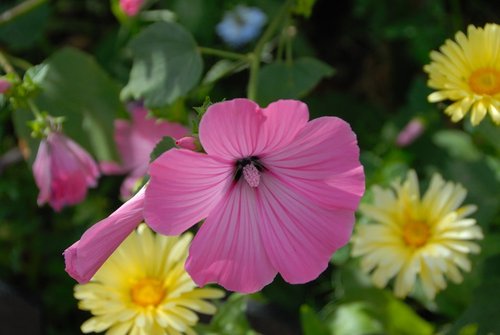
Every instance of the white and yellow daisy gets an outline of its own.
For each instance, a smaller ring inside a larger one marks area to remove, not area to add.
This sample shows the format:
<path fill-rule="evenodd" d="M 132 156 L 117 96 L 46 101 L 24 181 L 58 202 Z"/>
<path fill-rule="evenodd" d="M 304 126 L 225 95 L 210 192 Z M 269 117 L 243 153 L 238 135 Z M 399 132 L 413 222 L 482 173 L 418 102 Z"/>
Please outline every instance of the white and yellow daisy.
<path fill-rule="evenodd" d="M 382 288 L 394 277 L 394 294 L 399 297 L 405 297 L 412 291 L 418 279 L 428 299 L 434 299 L 436 293 L 447 286 L 446 277 L 457 284 L 463 280 L 460 270 L 470 271 L 471 263 L 467 257 L 468 253 L 479 253 L 480 247 L 470 240 L 482 239 L 482 231 L 473 218 L 465 218 L 477 209 L 474 205 L 461 206 L 467 192 L 460 184 L 445 182 L 439 174 L 434 175 L 425 196 L 420 197 L 417 174 L 410 170 L 404 182 L 395 182 L 392 189 L 384 189 L 378 186 L 373 187 L 374 204 L 361 204 L 360 209 L 363 214 L 374 222 L 358 225 L 352 240 L 353 245 L 352 252 L 353 256 L 362 256 L 361 265 L 363 271 L 370 274 L 375 286 Z"/>
<path fill-rule="evenodd" d="M 85 333 L 106 331 L 106 335 L 122 335 L 126 334 L 137 335 L 196 334 L 191 327 L 198 322 L 198 317 L 193 311 L 208 314 L 215 314 L 216 307 L 203 299 L 221 298 L 224 294 L 222 290 L 211 288 L 198 288 L 183 268 L 192 236 L 188 234 L 178 237 L 169 237 L 153 233 L 146 225 L 142 225 L 132 233 L 104 264 L 89 283 L 75 286 L 75 296 L 79 300 L 79 309 L 90 311 L 94 316 L 82 324 L 81 330 Z"/>
<path fill-rule="evenodd" d="M 455 36 L 455 42 L 449 39 L 440 48 L 440 52 L 432 51 L 430 55 L 432 62 L 424 67 L 424 71 L 429 74 L 428 86 L 437 90 L 428 96 L 429 103 L 447 100 L 455 101 L 445 109 L 445 113 L 451 116 L 453 122 L 460 121 L 471 109 L 471 125 L 478 125 L 488 112 L 494 122 L 498 125 L 500 124 L 500 26 L 496 24 L 486 24 L 484 28 L 478 28 L 472 25 L 468 26 L 467 36 L 462 32 L 458 32 Z"/>

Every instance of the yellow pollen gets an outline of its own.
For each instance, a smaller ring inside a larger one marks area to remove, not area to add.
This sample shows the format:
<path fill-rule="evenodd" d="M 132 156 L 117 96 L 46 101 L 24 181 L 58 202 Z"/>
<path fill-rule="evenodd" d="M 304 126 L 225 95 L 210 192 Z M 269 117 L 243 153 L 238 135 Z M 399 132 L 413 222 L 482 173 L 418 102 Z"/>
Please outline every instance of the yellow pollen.
<path fill-rule="evenodd" d="M 137 282 L 132 288 L 130 292 L 132 301 L 136 304 L 144 307 L 151 306 L 157 306 L 163 299 L 165 295 L 165 291 L 162 284 L 159 280 L 152 278 L 144 278 Z"/>
<path fill-rule="evenodd" d="M 426 223 L 417 221 L 410 221 L 403 226 L 403 238 L 405 242 L 408 246 L 415 247 L 419 247 L 426 244 L 429 238 L 430 232 L 429 227 Z"/>
<path fill-rule="evenodd" d="M 477 94 L 496 95 L 494 94 L 500 93 L 500 71 L 496 69 L 492 68 L 483 68 L 475 71 L 471 74 L 468 80 L 469 85 L 472 91 Z"/>

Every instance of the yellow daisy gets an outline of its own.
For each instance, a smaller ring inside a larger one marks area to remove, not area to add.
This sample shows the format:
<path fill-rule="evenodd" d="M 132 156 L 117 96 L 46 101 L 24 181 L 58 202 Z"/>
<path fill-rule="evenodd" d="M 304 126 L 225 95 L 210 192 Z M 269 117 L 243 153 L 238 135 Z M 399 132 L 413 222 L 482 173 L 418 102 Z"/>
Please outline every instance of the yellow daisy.
<path fill-rule="evenodd" d="M 460 121 L 471 109 L 471 124 L 478 125 L 488 113 L 496 125 L 500 124 L 500 26 L 496 24 L 486 24 L 484 28 L 478 28 L 472 25 L 468 25 L 468 32 L 467 36 L 462 32 L 458 32 L 455 36 L 456 42 L 448 39 L 440 48 L 440 52 L 432 51 L 430 55 L 432 62 L 424 67 L 424 71 L 429 74 L 428 86 L 437 90 L 428 96 L 429 103 L 447 100 L 455 101 L 445 109 L 445 113 L 451 116 L 453 122 Z"/>
<path fill-rule="evenodd" d="M 470 240 L 483 238 L 482 233 L 474 218 L 465 218 L 477 209 L 474 205 L 461 206 L 467 192 L 460 184 L 445 182 L 439 174 L 434 175 L 425 196 L 420 197 L 417 174 L 410 170 L 405 181 L 393 183 L 393 189 L 384 189 L 377 186 L 373 187 L 374 203 L 360 205 L 361 212 L 376 223 L 358 225 L 352 240 L 353 245 L 352 252 L 353 256 L 362 256 L 361 265 L 363 271 L 370 274 L 376 287 L 384 288 L 394 276 L 394 291 L 397 297 L 405 297 L 411 292 L 418 278 L 427 297 L 433 299 L 436 293 L 446 287 L 446 277 L 458 284 L 463 279 L 460 269 L 469 272 L 472 266 L 466 255 L 470 253 L 477 253 L 481 250 L 478 245 Z"/>
<path fill-rule="evenodd" d="M 216 306 L 202 299 L 221 298 L 224 294 L 222 290 L 210 288 L 198 288 L 184 269 L 184 264 L 187 257 L 188 246 L 192 237 L 189 233 L 179 237 L 169 237 L 152 233 L 148 226 L 142 225 L 129 236 L 100 269 L 89 283 L 75 286 L 75 296 L 79 300 L 79 309 L 90 311 L 94 316 L 82 324 L 81 330 L 85 333 L 106 331 L 106 335 L 118 335 L 129 334 L 133 335 L 196 334 L 191 327 L 197 323 L 198 317 L 193 311 L 208 314 L 215 314 Z"/>

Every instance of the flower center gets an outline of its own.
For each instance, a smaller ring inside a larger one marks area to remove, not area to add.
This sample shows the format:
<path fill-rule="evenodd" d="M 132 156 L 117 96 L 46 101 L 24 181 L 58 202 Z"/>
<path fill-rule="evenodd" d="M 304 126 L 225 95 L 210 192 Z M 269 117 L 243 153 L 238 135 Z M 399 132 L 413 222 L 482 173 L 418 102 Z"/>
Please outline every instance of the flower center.
<path fill-rule="evenodd" d="M 132 301 L 136 304 L 144 307 L 151 306 L 157 306 L 163 299 L 165 295 L 165 291 L 162 284 L 159 280 L 152 278 L 144 278 L 139 281 L 132 287 L 130 292 Z"/>
<path fill-rule="evenodd" d="M 468 80 L 469 85 L 472 91 L 477 94 L 481 94 L 494 95 L 500 92 L 500 71 L 496 69 L 492 68 L 483 68 L 475 71 L 471 74 Z"/>
<path fill-rule="evenodd" d="M 260 163 L 258 156 L 253 156 L 245 158 L 236 161 L 235 165 L 236 167 L 234 179 L 236 183 L 242 176 L 243 176 L 248 185 L 254 188 L 259 187 L 261 172 L 265 171 L 265 167 Z"/>
<path fill-rule="evenodd" d="M 419 247 L 427 243 L 430 235 L 429 227 L 426 223 L 417 221 L 410 221 L 403 226 L 403 238 L 405 242 L 408 246 L 415 247 Z"/>

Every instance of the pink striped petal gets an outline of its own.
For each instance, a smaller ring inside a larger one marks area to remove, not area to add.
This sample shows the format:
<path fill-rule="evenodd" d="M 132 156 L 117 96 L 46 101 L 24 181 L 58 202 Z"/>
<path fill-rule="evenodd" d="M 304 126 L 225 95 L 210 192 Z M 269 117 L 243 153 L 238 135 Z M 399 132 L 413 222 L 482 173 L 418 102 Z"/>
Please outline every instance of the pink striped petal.
<path fill-rule="evenodd" d="M 260 290 L 272 281 L 276 274 L 266 254 L 259 231 L 259 225 L 264 224 L 260 217 L 255 191 L 246 183 L 237 183 L 228 193 L 226 197 L 210 214 L 194 238 L 186 265 L 186 269 L 198 286 L 202 286 L 210 282 L 215 282 L 229 290 L 244 293 L 252 293 Z"/>
<path fill-rule="evenodd" d="M 348 124 L 344 121 L 335 117 L 321 117 L 308 122 L 297 135 L 295 139 L 289 145 L 274 152 L 264 155 L 261 159 L 264 165 L 270 169 L 275 175 L 284 175 L 296 178 L 301 178 L 309 180 L 330 178 L 335 175 L 345 173 L 349 171 L 360 167 L 359 156 L 359 149 L 355 135 Z"/>
<path fill-rule="evenodd" d="M 171 149 L 156 159 L 150 166 L 150 183 L 146 191 L 145 208 L 145 219 L 149 226 L 157 232 L 168 235 L 178 235 L 193 225 L 206 217 L 222 198 L 224 193 L 232 182 L 233 163 L 215 159 L 204 154 L 182 149 Z"/>
<path fill-rule="evenodd" d="M 203 147 L 209 155 L 223 157 L 227 159 L 235 159 L 251 156 L 257 156 L 267 152 L 281 148 L 289 144 L 300 130 L 306 125 L 309 116 L 307 106 L 300 101 L 290 100 L 281 100 L 271 104 L 267 108 L 262 109 L 252 101 L 247 99 L 236 99 L 214 104 L 208 108 L 200 123 L 200 140 Z"/>
<path fill-rule="evenodd" d="M 318 203 L 308 194 L 303 191 L 300 185 L 286 184 L 272 176 L 264 175 L 261 181 L 260 206 L 262 210 L 263 219 L 260 227 L 263 244 L 267 254 L 273 265 L 287 282 L 294 284 L 307 282 L 315 279 L 327 268 L 332 253 L 347 243 L 351 235 L 354 222 L 354 210 L 346 209 L 327 208 Z M 324 193 L 330 193 L 329 189 Z M 324 187 L 329 188 L 325 183 Z"/>
<path fill-rule="evenodd" d="M 81 284 L 88 282 L 102 265 L 111 255 L 124 240 L 143 220 L 144 187 L 135 196 L 125 203 L 107 218 L 95 224 L 82 235 L 81 239 L 65 250 L 64 255 L 66 266 L 66 272 Z"/>

